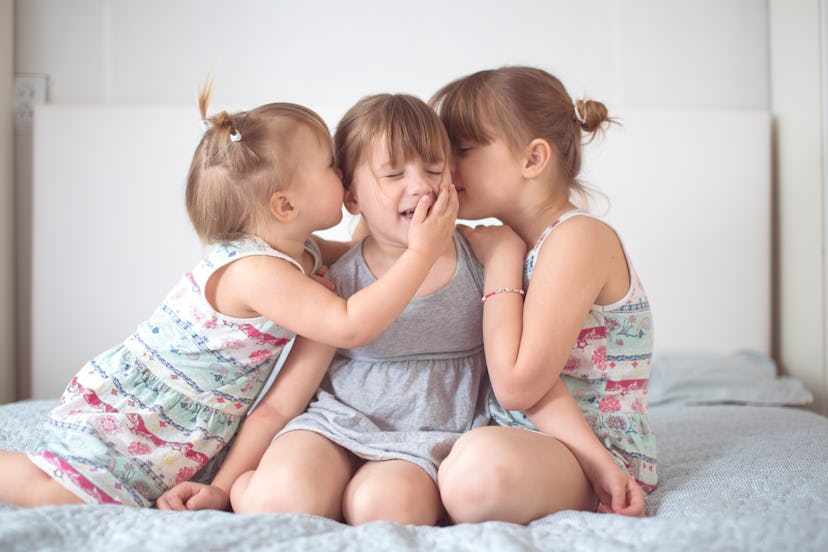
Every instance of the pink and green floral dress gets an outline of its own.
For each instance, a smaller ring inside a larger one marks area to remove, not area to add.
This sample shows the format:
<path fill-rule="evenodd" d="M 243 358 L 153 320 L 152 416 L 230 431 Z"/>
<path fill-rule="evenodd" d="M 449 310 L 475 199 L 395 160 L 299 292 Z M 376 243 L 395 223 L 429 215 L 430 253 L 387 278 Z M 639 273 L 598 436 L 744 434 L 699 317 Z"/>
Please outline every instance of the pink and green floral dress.
<path fill-rule="evenodd" d="M 194 476 L 229 443 L 241 421 L 264 386 L 284 348 L 295 334 L 262 317 L 238 319 L 218 313 L 205 298 L 205 284 L 216 270 L 243 257 L 261 254 L 289 261 L 301 271 L 302 267 L 287 255 L 273 249 L 257 237 L 242 234 L 238 239 L 213 245 L 204 260 L 180 280 L 153 314 L 128 339 L 85 364 L 72 380 L 47 421 L 43 439 L 29 456 L 35 464 L 86 502 L 149 506 L 167 489 Z M 316 245 L 309 241 L 306 247 L 321 263 Z"/>
<path fill-rule="evenodd" d="M 575 345 L 561 373 L 561 379 L 567 386 L 592 429 L 620 466 L 633 476 L 646 494 L 651 492 L 657 484 L 656 454 L 656 440 L 648 418 L 647 395 L 653 348 L 653 327 L 649 302 L 638 276 L 627 256 L 631 283 L 627 294 L 615 303 L 603 306 L 593 305 L 587 315 Z M 546 238 L 557 226 L 573 216 L 592 216 L 582 211 L 571 211 L 547 228 L 527 255 L 524 267 L 524 287 L 528 288 L 538 254 Z M 504 410 L 492 396 L 490 400 L 490 414 L 499 425 L 535 428 L 524 413 Z"/>

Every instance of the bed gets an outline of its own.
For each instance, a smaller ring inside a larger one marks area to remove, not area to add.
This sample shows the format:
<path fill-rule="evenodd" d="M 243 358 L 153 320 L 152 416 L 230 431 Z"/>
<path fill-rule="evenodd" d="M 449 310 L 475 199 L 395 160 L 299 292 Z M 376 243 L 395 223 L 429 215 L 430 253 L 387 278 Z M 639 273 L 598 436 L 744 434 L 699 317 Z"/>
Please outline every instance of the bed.
<path fill-rule="evenodd" d="M 0 504 L 0 550 L 140 550 L 144 549 L 263 550 L 828 550 L 828 419 L 805 409 L 812 396 L 796 378 L 782 377 L 769 357 L 771 337 L 770 115 L 762 111 L 663 111 L 615 110 L 623 124 L 587 150 L 584 177 L 610 199 L 608 205 L 596 207 L 620 232 L 644 282 L 654 310 L 657 348 L 649 394 L 652 422 L 658 437 L 660 485 L 647 499 L 646 519 L 564 511 L 528 524 L 487 523 L 440 527 L 410 527 L 381 522 L 353 528 L 327 519 L 303 515 L 240 516 L 225 512 L 178 513 L 108 506 L 50 507 L 26 510 Z M 183 179 L 198 133 L 194 106 L 46 105 L 36 112 L 34 134 L 31 339 L 32 400 L 0 406 L 0 448 L 22 450 L 34 444 L 42 419 L 78 367 L 95 354 L 122 340 L 198 257 L 198 243 L 183 210 Z M 79 127 L 94 135 L 120 137 L 97 145 L 91 159 L 86 141 L 75 138 Z M 343 105 L 319 110 L 332 125 L 344 111 Z M 324 237 L 336 239 L 348 231 L 348 220 Z M 157 259 L 154 266 L 135 263 L 135 255 Z M 713 308 L 737 315 L 710 316 Z"/>
<path fill-rule="evenodd" d="M 604 514 L 567 511 L 545 517 L 526 526 L 496 522 L 439 527 L 403 526 L 382 521 L 354 527 L 319 517 L 299 514 L 243 515 L 215 511 L 175 512 L 112 506 L 43 507 L 29 510 L 0 504 L 0 550 L 174 550 L 178 549 L 251 551 L 256 550 L 486 550 L 509 551 L 552 550 L 828 550 L 828 419 L 798 407 L 812 398 L 797 379 L 776 376 L 776 366 L 763 354 L 745 350 L 732 354 L 690 353 L 663 354 L 655 359 L 651 393 L 651 420 L 659 438 L 660 485 L 646 500 L 647 518 L 636 519 Z M 32 445 L 52 400 L 31 400 L 0 406 L 0 449 L 23 450 Z"/>

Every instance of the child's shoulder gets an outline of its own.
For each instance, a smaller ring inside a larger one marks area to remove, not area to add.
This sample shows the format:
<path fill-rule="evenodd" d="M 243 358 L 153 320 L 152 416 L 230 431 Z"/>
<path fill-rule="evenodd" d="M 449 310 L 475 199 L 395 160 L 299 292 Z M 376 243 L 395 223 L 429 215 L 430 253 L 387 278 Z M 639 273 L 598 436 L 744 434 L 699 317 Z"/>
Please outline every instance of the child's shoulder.
<path fill-rule="evenodd" d="M 214 243 L 209 248 L 202 263 L 206 268 L 214 270 L 247 257 L 271 257 L 287 261 L 303 271 L 302 266 L 287 254 L 272 247 L 264 240 L 254 235 L 240 234 L 229 239 Z"/>
<path fill-rule="evenodd" d="M 538 254 L 545 250 L 556 249 L 565 254 L 570 253 L 574 250 L 584 254 L 595 253 L 606 248 L 617 248 L 622 243 L 619 234 L 609 223 L 594 215 L 583 211 L 573 211 L 563 216 L 550 226 L 542 233 L 534 247 L 530 250 L 530 254 Z"/>
<path fill-rule="evenodd" d="M 588 212 L 579 210 L 577 211 L 570 211 L 561 217 L 546 230 L 549 235 L 565 236 L 582 239 L 599 238 L 611 236 L 618 236 L 617 232 L 608 222 L 597 216 Z"/>

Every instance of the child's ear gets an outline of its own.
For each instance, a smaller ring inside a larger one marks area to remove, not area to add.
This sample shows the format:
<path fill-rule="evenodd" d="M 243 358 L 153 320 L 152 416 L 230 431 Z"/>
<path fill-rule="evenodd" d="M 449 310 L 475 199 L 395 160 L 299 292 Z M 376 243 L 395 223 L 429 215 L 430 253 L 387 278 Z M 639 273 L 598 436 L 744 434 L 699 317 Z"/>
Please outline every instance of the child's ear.
<path fill-rule="evenodd" d="M 298 215 L 296 207 L 291 200 L 288 194 L 282 191 L 277 191 L 271 195 L 269 203 L 269 209 L 272 215 L 279 221 L 286 222 L 294 219 Z"/>
<path fill-rule="evenodd" d="M 350 214 L 355 215 L 360 214 L 361 212 L 358 201 L 356 195 L 354 191 L 349 189 L 345 191 L 344 198 L 344 204 L 347 210 Z"/>
<path fill-rule="evenodd" d="M 522 174 L 526 178 L 534 178 L 540 175 L 548 166 L 552 157 L 552 150 L 550 145 L 545 139 L 537 138 L 530 142 L 526 150 L 526 156 Z"/>

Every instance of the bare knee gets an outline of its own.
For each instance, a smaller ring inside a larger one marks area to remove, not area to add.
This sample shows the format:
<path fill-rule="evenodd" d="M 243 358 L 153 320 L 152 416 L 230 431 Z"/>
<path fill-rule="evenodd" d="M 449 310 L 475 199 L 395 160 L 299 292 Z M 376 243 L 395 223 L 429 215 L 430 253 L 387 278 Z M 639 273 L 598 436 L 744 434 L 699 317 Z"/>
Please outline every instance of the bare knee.
<path fill-rule="evenodd" d="M 494 448 L 493 437 L 487 430 L 491 428 L 481 428 L 478 433 L 465 434 L 458 440 L 449 456 L 441 465 L 438 475 L 440 494 L 447 513 L 454 522 L 476 522 L 502 518 L 502 512 L 515 497 L 515 489 L 522 477 L 521 465 L 509 453 L 509 449 Z"/>
<path fill-rule="evenodd" d="M 562 510 L 571 509 L 581 510 L 594 508 L 594 495 L 581 467 L 569 449 L 558 440 L 539 433 L 513 428 L 490 426 L 474 430 L 461 437 L 440 469 L 438 479 L 445 508 L 455 522 L 470 522 L 492 520 L 525 523 Z"/>
<path fill-rule="evenodd" d="M 305 513 L 329 517 L 335 519 L 339 518 L 338 496 L 333 499 L 315 484 L 312 475 L 303 470 L 286 468 L 277 472 L 270 471 L 267 481 L 255 478 L 255 472 L 248 472 L 239 477 L 231 489 L 231 503 L 233 510 L 237 513 Z"/>
<path fill-rule="evenodd" d="M 374 521 L 390 521 L 406 525 L 435 525 L 442 514 L 442 509 L 438 490 L 430 476 L 418 467 L 414 467 L 406 474 L 394 478 L 362 476 L 356 476 L 346 489 L 343 504 L 343 512 L 345 519 L 349 524 L 358 525 Z"/>
<path fill-rule="evenodd" d="M 244 513 L 270 512 L 279 513 L 306 513 L 328 517 L 332 519 L 340 519 L 343 490 L 353 471 L 352 458 L 346 450 L 318 434 L 310 431 L 291 431 L 273 441 L 264 455 L 256 471 L 245 474 L 238 478 L 231 491 L 231 504 L 235 512 Z"/>
<path fill-rule="evenodd" d="M 352 525 L 358 525 L 374 521 L 390 521 L 405 525 L 435 525 L 439 517 L 440 511 L 433 500 L 424 499 L 423 493 L 405 484 L 395 488 L 393 493 L 376 488 L 370 489 L 363 488 L 353 494 L 346 503 L 344 512 L 346 521 Z"/>

